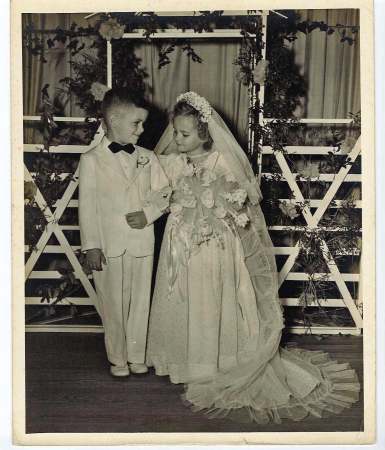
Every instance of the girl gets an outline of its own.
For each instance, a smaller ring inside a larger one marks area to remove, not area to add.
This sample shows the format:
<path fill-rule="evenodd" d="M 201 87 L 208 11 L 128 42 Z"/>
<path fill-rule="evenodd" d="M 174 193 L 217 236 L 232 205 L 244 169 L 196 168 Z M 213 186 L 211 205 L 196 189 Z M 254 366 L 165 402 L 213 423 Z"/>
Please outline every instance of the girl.
<path fill-rule="evenodd" d="M 173 119 L 156 148 L 173 191 L 168 219 L 161 251 L 150 321 L 147 358 L 148 365 L 154 365 L 157 375 L 169 375 L 172 383 L 186 383 L 184 398 L 196 410 L 205 410 L 211 415 L 229 415 L 262 423 L 272 420 L 279 423 L 282 418 L 302 419 L 310 413 L 318 417 L 325 411 L 338 412 L 358 400 L 359 386 L 355 372 L 346 365 L 332 362 L 325 353 L 282 349 L 279 345 L 283 323 L 282 310 L 279 300 L 276 268 L 272 245 L 259 204 L 261 193 L 246 156 L 222 120 L 205 99 L 191 91 L 178 97 L 173 114 Z"/>

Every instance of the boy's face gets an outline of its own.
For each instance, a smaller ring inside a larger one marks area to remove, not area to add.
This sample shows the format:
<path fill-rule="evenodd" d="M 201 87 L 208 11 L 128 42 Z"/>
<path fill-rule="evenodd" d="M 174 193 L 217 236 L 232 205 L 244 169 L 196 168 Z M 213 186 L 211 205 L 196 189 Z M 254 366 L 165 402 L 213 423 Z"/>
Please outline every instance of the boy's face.
<path fill-rule="evenodd" d="M 148 115 L 148 111 L 142 108 L 139 108 L 133 105 L 119 105 L 112 109 L 109 115 L 107 135 L 110 140 L 124 145 L 129 143 L 136 144 L 140 136 L 143 132 L 143 125 Z"/>

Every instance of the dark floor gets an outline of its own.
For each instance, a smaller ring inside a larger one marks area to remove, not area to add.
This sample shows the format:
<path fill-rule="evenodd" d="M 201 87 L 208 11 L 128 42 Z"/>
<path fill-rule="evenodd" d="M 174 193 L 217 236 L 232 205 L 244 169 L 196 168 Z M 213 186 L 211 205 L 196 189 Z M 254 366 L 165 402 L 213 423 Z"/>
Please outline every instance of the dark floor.
<path fill-rule="evenodd" d="M 280 425 L 271 424 L 262 426 L 255 424 L 238 424 L 225 419 L 209 419 L 201 414 L 192 412 L 183 405 L 179 396 L 184 388 L 180 385 L 172 385 L 166 377 L 156 377 L 152 371 L 148 374 L 139 376 L 133 375 L 124 379 L 117 379 L 110 376 L 105 356 L 102 334 L 68 333 L 26 333 L 26 433 L 145 432 L 220 432 L 283 431 L 302 432 L 363 431 L 363 407 L 362 394 L 360 402 L 340 415 L 325 419 L 310 418 L 298 423 L 287 421 Z M 329 352 L 337 360 L 349 362 L 357 372 L 361 383 L 363 374 L 362 353 L 362 337 L 335 336 L 322 339 L 310 336 L 292 336 L 287 337 L 285 342 L 296 342 L 300 347 L 311 350 L 323 350 Z"/>

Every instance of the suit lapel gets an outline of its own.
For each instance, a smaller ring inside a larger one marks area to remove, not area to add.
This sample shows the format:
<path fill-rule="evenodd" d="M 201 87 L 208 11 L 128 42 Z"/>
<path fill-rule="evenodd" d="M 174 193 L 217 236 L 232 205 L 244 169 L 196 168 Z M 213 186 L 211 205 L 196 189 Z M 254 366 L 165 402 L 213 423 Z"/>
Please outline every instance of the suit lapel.
<path fill-rule="evenodd" d="M 101 164 L 105 168 L 109 169 L 114 172 L 113 176 L 117 175 L 123 178 L 127 182 L 127 177 L 124 171 L 117 155 L 113 154 L 108 147 L 109 141 L 104 137 L 101 142 L 98 151 L 98 159 Z"/>
<path fill-rule="evenodd" d="M 136 150 L 133 154 L 129 156 L 126 154 L 118 154 L 117 157 L 121 165 L 126 176 L 128 182 L 130 183 L 133 178 L 135 177 L 137 168 L 137 155 L 138 151 Z"/>
<path fill-rule="evenodd" d="M 126 189 L 130 189 L 138 180 L 140 176 L 143 171 L 143 167 L 138 167 L 138 158 L 142 153 L 139 147 L 135 146 L 136 152 L 131 156 L 136 156 L 128 163 L 131 165 L 130 170 L 125 171 L 122 166 L 121 162 L 118 155 L 112 153 L 108 147 L 109 141 L 104 137 L 98 150 L 98 157 L 99 161 L 103 167 L 103 169 L 109 169 L 111 172 L 113 177 L 119 176 L 123 179 L 126 185 Z"/>
<path fill-rule="evenodd" d="M 135 154 L 135 158 L 134 162 L 135 166 L 132 173 L 133 173 L 132 177 L 129 181 L 129 183 L 127 189 L 130 189 L 137 180 L 141 173 L 141 169 L 138 166 L 138 159 L 141 153 L 139 148 L 135 146 L 136 150 Z"/>

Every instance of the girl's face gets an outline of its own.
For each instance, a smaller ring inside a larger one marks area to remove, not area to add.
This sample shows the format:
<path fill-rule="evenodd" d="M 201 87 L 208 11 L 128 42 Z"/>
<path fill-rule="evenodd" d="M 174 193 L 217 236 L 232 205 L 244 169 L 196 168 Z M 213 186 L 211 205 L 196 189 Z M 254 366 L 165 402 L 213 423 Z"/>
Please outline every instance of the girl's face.
<path fill-rule="evenodd" d="M 205 152 L 203 145 L 205 141 L 200 138 L 198 134 L 198 130 L 196 120 L 193 116 L 178 116 L 173 119 L 174 133 L 174 139 L 180 153 L 188 154 L 193 156 Z"/>

